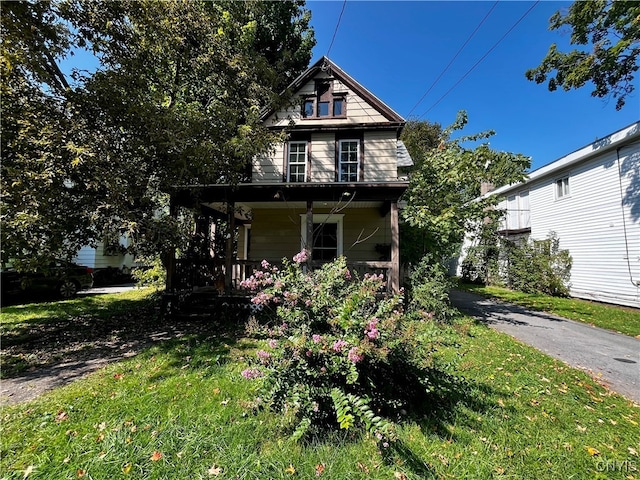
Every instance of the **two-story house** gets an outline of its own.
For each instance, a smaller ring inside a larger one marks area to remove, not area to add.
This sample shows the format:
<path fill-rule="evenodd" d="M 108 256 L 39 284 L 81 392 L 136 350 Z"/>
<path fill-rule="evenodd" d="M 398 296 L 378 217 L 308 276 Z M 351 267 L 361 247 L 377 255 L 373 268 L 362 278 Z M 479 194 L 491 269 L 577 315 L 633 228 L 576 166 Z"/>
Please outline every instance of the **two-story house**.
<path fill-rule="evenodd" d="M 264 259 L 276 264 L 284 257 L 291 258 L 303 249 L 309 250 L 311 267 L 344 255 L 350 266 L 361 273 L 369 271 L 385 273 L 390 290 L 397 291 L 399 284 L 398 202 L 409 183 L 399 178 L 398 167 L 412 165 L 411 158 L 399 139 L 405 120 L 330 60 L 324 56 L 294 81 L 289 88 L 295 96 L 288 108 L 263 113 L 266 128 L 287 132 L 287 140 L 253 162 L 250 182 L 233 185 L 212 185 L 176 192 L 173 199 L 174 206 L 191 206 L 196 202 L 206 211 L 226 214 L 234 235 L 227 235 L 226 257 L 222 266 L 227 292 L 249 273 L 249 269 Z"/>

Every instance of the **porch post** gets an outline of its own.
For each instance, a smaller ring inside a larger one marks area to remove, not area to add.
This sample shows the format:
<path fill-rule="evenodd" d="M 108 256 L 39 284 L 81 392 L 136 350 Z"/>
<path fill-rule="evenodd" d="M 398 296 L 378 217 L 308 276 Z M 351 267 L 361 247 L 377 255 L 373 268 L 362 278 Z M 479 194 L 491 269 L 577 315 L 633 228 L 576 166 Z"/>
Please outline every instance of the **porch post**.
<path fill-rule="evenodd" d="M 389 276 L 389 282 L 391 290 L 394 294 L 399 291 L 399 273 L 400 269 L 399 252 L 399 231 L 398 208 L 397 202 L 392 202 L 390 210 L 391 234 L 391 270 Z"/>
<path fill-rule="evenodd" d="M 228 235 L 226 244 L 225 259 L 225 292 L 230 293 L 232 288 L 233 274 L 232 270 L 233 266 L 233 255 L 235 231 L 235 202 L 227 202 L 227 213 Z"/>
<path fill-rule="evenodd" d="M 313 247 L 313 201 L 309 200 L 307 202 L 306 229 L 306 243 L 305 248 L 309 253 L 309 257 L 307 261 L 307 265 L 311 266 Z"/>
<path fill-rule="evenodd" d="M 165 292 L 171 292 L 175 286 L 174 283 L 174 279 L 176 271 L 176 258 L 175 256 L 176 250 L 174 246 L 171 246 L 165 253 L 166 281 Z M 177 218 L 178 209 L 175 205 L 172 198 L 170 201 L 170 217 Z"/>

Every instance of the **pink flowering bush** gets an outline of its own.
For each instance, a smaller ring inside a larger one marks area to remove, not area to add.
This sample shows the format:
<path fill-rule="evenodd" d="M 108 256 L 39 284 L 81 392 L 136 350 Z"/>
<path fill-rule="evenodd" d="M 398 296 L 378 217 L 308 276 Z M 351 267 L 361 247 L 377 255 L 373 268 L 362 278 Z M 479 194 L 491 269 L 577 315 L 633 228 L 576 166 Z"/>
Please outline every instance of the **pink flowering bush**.
<path fill-rule="evenodd" d="M 263 376 L 260 396 L 266 406 L 282 414 L 293 423 L 295 438 L 333 426 L 347 429 L 357 423 L 365 426 L 383 444 L 393 438 L 393 424 L 379 415 L 384 412 L 390 413 L 403 407 L 402 401 L 393 398 L 394 392 L 406 389 L 406 385 L 398 386 L 395 381 L 404 382 L 411 355 L 407 354 L 405 345 L 413 342 L 405 336 L 417 334 L 403 311 L 403 296 L 386 294 L 383 275 L 366 275 L 361 279 L 347 268 L 345 258 L 340 258 L 308 274 L 302 267 L 309 254 L 303 251 L 295 256 L 293 262 L 286 261 L 281 271 L 263 262 L 263 268 L 241 284 L 253 295 L 252 302 L 260 307 L 246 328 L 251 336 L 266 339 L 264 350 L 258 350 L 251 366 L 251 375 L 243 373 L 244 377 L 254 379 Z"/>

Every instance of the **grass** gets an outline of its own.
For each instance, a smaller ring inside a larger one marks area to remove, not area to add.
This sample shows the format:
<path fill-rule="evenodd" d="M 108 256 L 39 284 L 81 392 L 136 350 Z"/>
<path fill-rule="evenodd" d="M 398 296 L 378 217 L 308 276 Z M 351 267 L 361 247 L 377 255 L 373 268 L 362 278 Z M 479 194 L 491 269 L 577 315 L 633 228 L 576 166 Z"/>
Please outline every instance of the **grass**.
<path fill-rule="evenodd" d="M 242 479 L 284 478 L 379 479 L 457 478 L 478 479 L 638 478 L 640 406 L 606 390 L 590 377 L 504 335 L 465 319 L 454 328 L 455 342 L 437 353 L 442 368 L 431 379 L 434 389 L 427 414 L 407 415 L 400 420 L 399 441 L 381 452 L 373 439 L 356 431 L 341 431 L 326 439 L 315 439 L 305 444 L 294 444 L 281 427 L 280 418 L 267 411 L 256 411 L 253 402 L 259 383 L 243 379 L 240 373 L 259 344 L 238 336 L 237 331 L 218 325 L 154 345 L 135 357 L 108 366 L 90 376 L 24 404 L 3 408 L 0 417 L 0 479 L 122 478 L 177 479 L 237 478 Z"/>
<path fill-rule="evenodd" d="M 458 287 L 467 291 L 517 304 L 535 310 L 546 312 L 631 336 L 640 337 L 640 309 L 610 305 L 573 298 L 554 297 L 543 294 L 524 293 L 501 287 L 459 283 Z"/>

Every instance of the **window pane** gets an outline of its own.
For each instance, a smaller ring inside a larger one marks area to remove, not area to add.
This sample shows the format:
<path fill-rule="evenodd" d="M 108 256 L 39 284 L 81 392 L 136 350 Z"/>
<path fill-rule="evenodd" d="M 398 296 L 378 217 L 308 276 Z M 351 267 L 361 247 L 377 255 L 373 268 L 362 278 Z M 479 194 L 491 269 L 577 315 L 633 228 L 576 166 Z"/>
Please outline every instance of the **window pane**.
<path fill-rule="evenodd" d="M 334 99 L 334 110 L 333 115 L 335 116 L 339 116 L 343 114 L 343 100 L 341 99 Z"/>
<path fill-rule="evenodd" d="M 304 102 L 303 113 L 303 117 L 307 118 L 308 117 L 312 117 L 313 115 L 313 100 L 309 100 Z"/>
<path fill-rule="evenodd" d="M 318 116 L 329 116 L 329 102 L 318 102 Z"/>
<path fill-rule="evenodd" d="M 314 223 L 313 253 L 311 258 L 314 260 L 330 260 L 337 257 L 337 223 L 328 223 L 322 224 L 318 223 Z"/>

